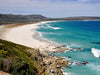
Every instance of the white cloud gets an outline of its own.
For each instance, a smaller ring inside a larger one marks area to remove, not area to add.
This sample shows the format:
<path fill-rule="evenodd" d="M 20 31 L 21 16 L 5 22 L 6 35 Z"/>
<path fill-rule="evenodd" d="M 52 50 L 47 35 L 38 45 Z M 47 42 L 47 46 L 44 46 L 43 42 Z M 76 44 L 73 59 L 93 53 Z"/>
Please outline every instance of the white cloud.
<path fill-rule="evenodd" d="M 91 0 L 77 0 L 80 2 L 89 2 Z"/>
<path fill-rule="evenodd" d="M 85 16 L 89 15 L 87 16 L 92 15 L 92 16 L 96 15 L 99 15 L 100 17 L 100 11 L 99 7 L 100 9 L 100 5 L 99 3 L 95 4 L 88 3 L 82 2 L 83 0 L 80 0 L 81 2 L 77 1 L 79 2 L 72 2 L 74 1 L 70 2 L 72 1 L 68 2 L 67 1 L 65 2 L 51 2 L 48 0 L 49 1 L 43 0 L 44 1 L 36 0 L 31 1 L 29 0 L 0 0 L 0 13 L 5 13 L 3 12 L 8 13 L 16 13 L 20 14 L 18 13 L 25 14 L 41 14 L 51 17 L 59 17 L 74 16 L 83 16 L 87 15 Z"/>

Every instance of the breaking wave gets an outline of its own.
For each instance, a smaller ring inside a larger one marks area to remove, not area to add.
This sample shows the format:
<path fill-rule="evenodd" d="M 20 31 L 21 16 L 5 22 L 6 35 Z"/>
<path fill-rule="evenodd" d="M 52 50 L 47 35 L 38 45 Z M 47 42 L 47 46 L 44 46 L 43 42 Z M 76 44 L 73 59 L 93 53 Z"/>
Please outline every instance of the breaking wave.
<path fill-rule="evenodd" d="M 94 54 L 95 57 L 99 58 L 100 56 L 100 50 L 95 48 L 93 48 L 91 49 L 93 54 Z"/>
<path fill-rule="evenodd" d="M 46 25 L 41 25 L 40 28 L 50 28 L 55 30 L 60 29 L 62 28 L 58 27 L 53 27 L 49 25 L 51 24 L 44 24 Z"/>
<path fill-rule="evenodd" d="M 59 27 L 53 27 L 48 25 L 48 28 L 55 29 L 53 30 L 62 29 Z"/>

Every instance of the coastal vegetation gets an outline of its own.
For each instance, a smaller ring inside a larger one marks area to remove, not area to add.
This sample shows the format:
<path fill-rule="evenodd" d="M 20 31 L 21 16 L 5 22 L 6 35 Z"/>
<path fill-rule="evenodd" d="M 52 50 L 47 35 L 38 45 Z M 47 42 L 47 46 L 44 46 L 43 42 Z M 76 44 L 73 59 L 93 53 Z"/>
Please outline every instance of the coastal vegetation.
<path fill-rule="evenodd" d="M 35 49 L 27 47 L 21 45 L 15 44 L 11 42 L 0 39 L 0 71 L 1 71 L 14 75 L 63 75 L 61 69 L 61 67 L 68 67 L 67 65 L 68 61 L 64 61 L 64 59 L 60 57 L 52 56 L 47 54 L 45 55 L 46 54 L 41 54 L 38 49 Z"/>
<path fill-rule="evenodd" d="M 38 60 L 32 60 L 33 58 L 32 59 L 32 54 L 26 51 L 30 49 L 30 48 L 23 46 L 19 45 L 9 42 L 5 41 L 0 39 L 0 70 L 6 72 L 10 73 L 14 75 L 34 75 L 38 73 L 38 71 L 36 65 L 33 63 L 37 61 Z"/>

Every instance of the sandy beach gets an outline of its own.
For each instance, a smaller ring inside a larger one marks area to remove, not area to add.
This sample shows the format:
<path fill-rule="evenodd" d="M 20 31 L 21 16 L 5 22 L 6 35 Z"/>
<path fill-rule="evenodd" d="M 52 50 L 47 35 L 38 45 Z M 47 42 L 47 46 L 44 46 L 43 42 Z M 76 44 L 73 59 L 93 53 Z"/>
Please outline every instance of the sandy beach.
<path fill-rule="evenodd" d="M 1 32 L 4 34 L 0 36 L 4 36 L 0 38 L 2 39 L 13 42 L 19 44 L 33 48 L 38 49 L 41 51 L 55 51 L 56 50 L 54 45 L 52 45 L 52 43 L 45 41 L 41 41 L 37 39 L 36 38 L 37 34 L 36 36 L 37 32 L 38 31 L 34 31 L 40 27 L 38 25 L 50 22 L 51 21 L 42 21 L 44 22 L 39 22 L 37 23 L 24 25 L 13 27 L 11 28 L 10 26 L 2 26 L 5 28 L 6 27 L 7 31 L 5 32 Z"/>

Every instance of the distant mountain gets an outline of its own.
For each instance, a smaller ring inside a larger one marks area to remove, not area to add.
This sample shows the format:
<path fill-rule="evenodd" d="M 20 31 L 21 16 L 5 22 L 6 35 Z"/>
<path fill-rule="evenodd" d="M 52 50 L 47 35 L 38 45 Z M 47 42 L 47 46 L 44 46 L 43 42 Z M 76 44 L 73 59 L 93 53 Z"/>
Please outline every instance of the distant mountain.
<path fill-rule="evenodd" d="M 77 17 L 73 17 L 59 18 L 48 18 L 44 16 L 40 15 L 32 14 L 34 15 L 20 15 L 6 14 L 0 14 L 0 21 L 32 21 L 36 20 L 36 21 L 49 20 L 100 20 L 100 17 L 96 17 L 92 16 L 94 17 L 88 16 L 83 16 Z"/>
<path fill-rule="evenodd" d="M 0 14 L 0 21 L 27 21 L 40 20 L 47 20 L 49 19 L 41 15 L 19 15 L 7 14 Z"/>
<path fill-rule="evenodd" d="M 73 21 L 78 21 L 83 20 L 81 21 L 86 20 L 100 20 L 100 17 L 96 17 L 92 16 L 94 17 L 90 16 L 86 16 L 74 17 L 58 18 L 50 18 L 40 15 L 32 14 L 34 15 L 20 15 L 6 14 L 0 14 L 0 25 L 11 24 L 20 24 L 18 23 L 22 24 L 31 23 L 39 21 L 54 21 L 52 20 L 56 21 L 54 20 L 60 20 Z"/>
<path fill-rule="evenodd" d="M 82 16 L 78 17 L 72 17 L 60 18 L 55 18 L 58 20 L 100 20 L 100 17 L 90 16 Z"/>

